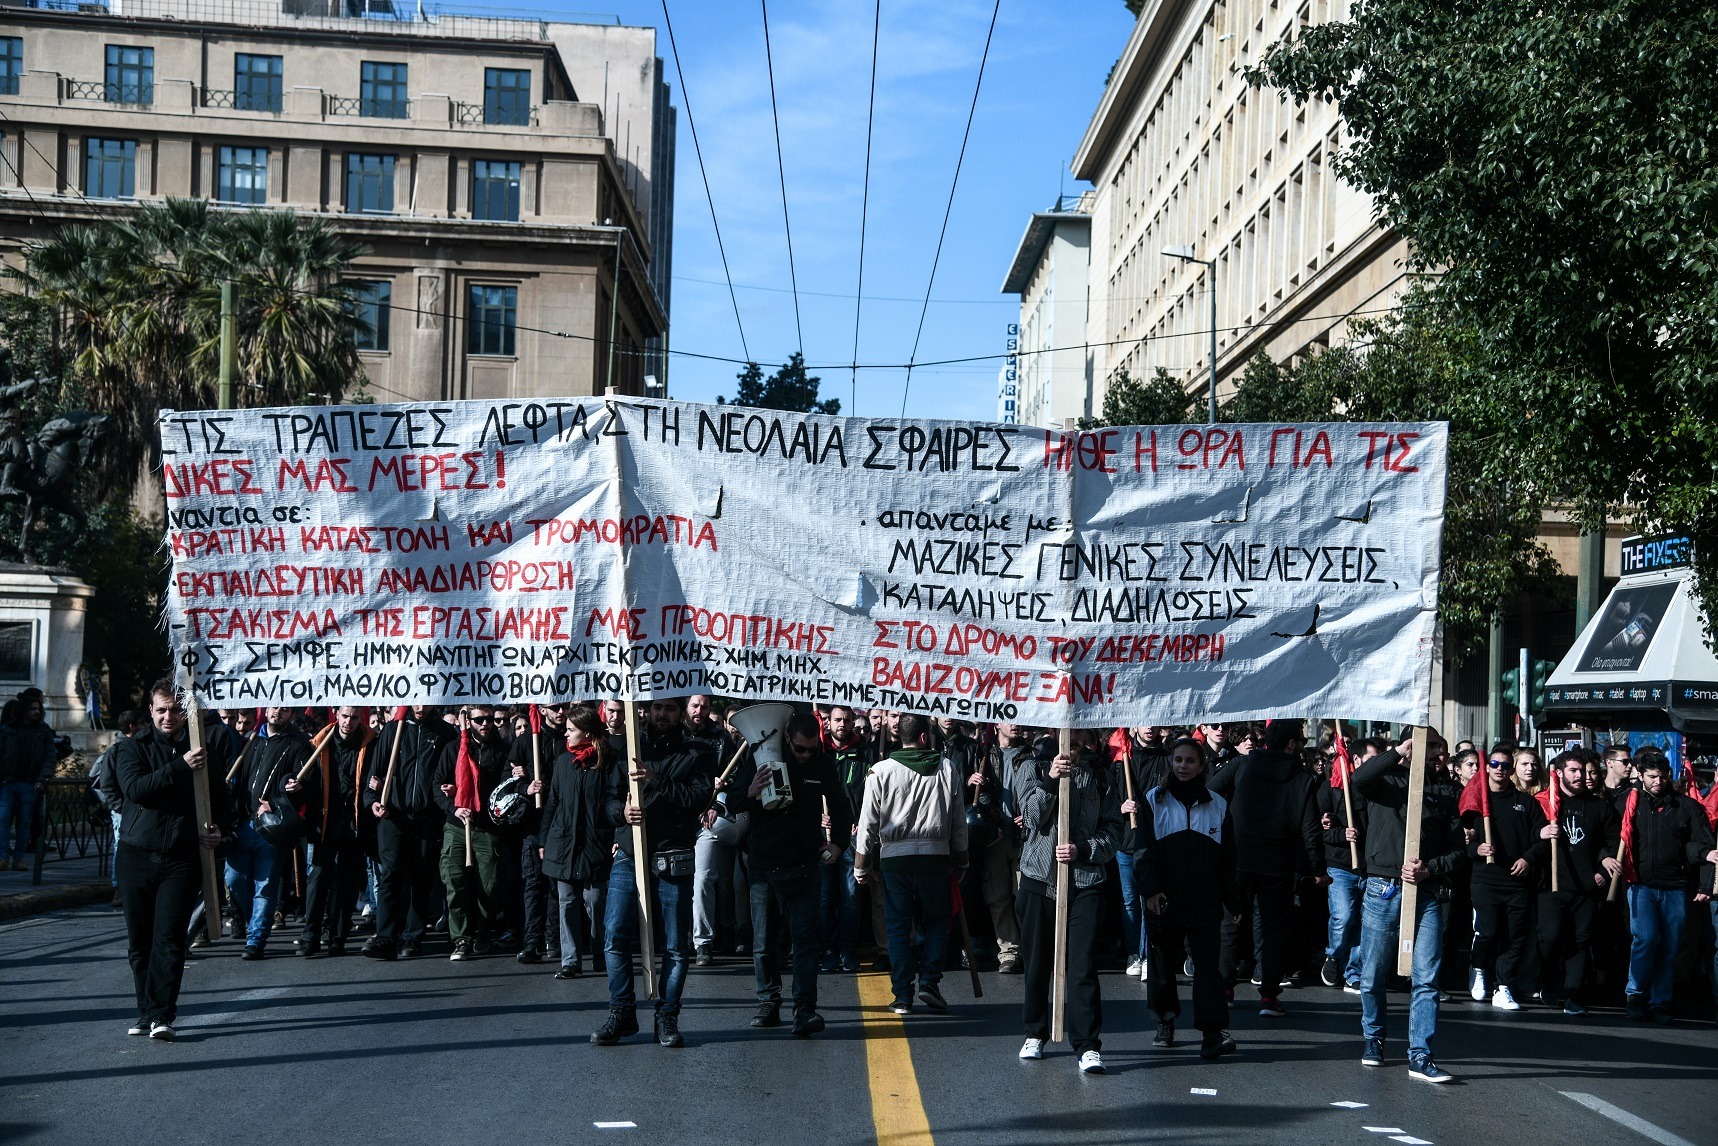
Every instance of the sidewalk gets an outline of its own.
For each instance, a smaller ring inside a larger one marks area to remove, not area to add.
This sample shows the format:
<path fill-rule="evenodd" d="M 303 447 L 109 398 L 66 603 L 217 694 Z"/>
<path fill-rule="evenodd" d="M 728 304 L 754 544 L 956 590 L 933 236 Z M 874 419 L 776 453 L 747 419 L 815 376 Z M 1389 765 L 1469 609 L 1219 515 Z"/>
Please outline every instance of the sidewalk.
<path fill-rule="evenodd" d="M 93 851 L 87 857 L 79 858 L 73 849 L 63 861 L 50 849 L 42 867 L 42 883 L 32 885 L 34 856 L 28 858 L 32 870 L 0 872 L 0 921 L 52 910 L 107 902 L 113 892 L 108 876 L 99 874 L 99 860 Z"/>

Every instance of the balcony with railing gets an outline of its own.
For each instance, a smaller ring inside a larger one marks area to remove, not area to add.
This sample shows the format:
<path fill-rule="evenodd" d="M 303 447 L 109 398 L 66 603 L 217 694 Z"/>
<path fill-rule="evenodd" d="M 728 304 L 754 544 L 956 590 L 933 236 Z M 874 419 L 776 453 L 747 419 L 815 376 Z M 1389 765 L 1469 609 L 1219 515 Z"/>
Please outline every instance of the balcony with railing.
<path fill-rule="evenodd" d="M 146 107 L 154 104 L 154 84 L 133 84 L 78 80 L 66 76 L 64 80 L 64 99 L 91 101 Z"/>
<path fill-rule="evenodd" d="M 7 0 L 3 7 L 76 14 L 263 27 L 329 30 L 366 33 L 387 32 L 434 37 L 536 41 L 549 41 L 549 22 L 536 18 L 468 14 L 413 0 Z M 557 22 L 619 24 L 618 16 L 576 13 L 556 13 Z"/>
<path fill-rule="evenodd" d="M 498 106 L 491 103 L 469 103 L 456 101 L 453 105 L 453 123 L 464 126 L 539 126 L 539 107 Z"/>

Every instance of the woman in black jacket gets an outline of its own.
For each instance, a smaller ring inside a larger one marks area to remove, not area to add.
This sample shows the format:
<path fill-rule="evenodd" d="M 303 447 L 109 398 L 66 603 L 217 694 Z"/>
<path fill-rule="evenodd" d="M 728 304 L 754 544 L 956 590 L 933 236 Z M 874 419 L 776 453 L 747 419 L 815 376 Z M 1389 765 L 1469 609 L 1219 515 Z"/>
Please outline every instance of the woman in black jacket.
<path fill-rule="evenodd" d="M 1222 922 L 1238 915 L 1241 896 L 1237 878 L 1235 835 L 1226 800 L 1206 787 L 1206 750 L 1197 741 L 1185 737 L 1173 744 L 1166 781 L 1144 795 L 1134 850 L 1135 878 L 1146 908 L 1150 951 L 1147 980 L 1150 1004 L 1160 1020 L 1154 1046 L 1173 1047 L 1175 1020 L 1181 1011 L 1176 978 L 1186 948 L 1192 957 L 1194 1024 L 1203 1034 L 1201 1056 L 1213 1059 L 1236 1049 L 1227 1031 L 1228 1008 L 1219 964 Z"/>
<path fill-rule="evenodd" d="M 540 855 L 544 875 L 555 881 L 558 893 L 561 963 L 556 979 L 573 979 L 581 973 L 581 940 L 589 928 L 592 971 L 602 970 L 604 910 L 614 836 L 602 821 L 606 773 L 614 754 L 603 720 L 590 705 L 576 704 L 569 707 L 566 718 L 566 751 L 555 760 L 549 782 L 533 781 L 527 789 L 531 795 L 547 789 L 541 816 Z"/>

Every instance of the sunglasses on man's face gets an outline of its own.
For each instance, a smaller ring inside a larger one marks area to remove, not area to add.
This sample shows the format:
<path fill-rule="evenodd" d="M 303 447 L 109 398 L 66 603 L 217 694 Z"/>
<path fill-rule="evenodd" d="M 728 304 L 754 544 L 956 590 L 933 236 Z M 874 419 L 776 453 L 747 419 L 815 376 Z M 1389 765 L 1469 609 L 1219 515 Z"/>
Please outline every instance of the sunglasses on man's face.
<path fill-rule="evenodd" d="M 1487 767 L 1491 769 L 1503 770 L 1512 767 L 1508 761 L 1491 760 L 1487 762 Z"/>
<path fill-rule="evenodd" d="M 483 724 L 496 723 L 498 718 L 491 715 L 473 715 L 468 717 L 469 721 L 474 724 Z"/>

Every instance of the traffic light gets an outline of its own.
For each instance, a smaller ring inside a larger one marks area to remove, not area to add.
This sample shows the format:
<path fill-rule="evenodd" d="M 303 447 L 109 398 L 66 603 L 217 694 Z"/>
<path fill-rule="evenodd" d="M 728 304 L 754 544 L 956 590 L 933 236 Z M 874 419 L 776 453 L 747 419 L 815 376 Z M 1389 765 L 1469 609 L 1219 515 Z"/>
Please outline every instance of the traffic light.
<path fill-rule="evenodd" d="M 1531 710 L 1535 712 L 1544 712 L 1547 696 L 1547 684 L 1550 676 L 1556 668 L 1556 662 L 1542 659 L 1532 660 L 1529 687 L 1529 699 Z"/>
<path fill-rule="evenodd" d="M 1501 692 L 1503 707 L 1508 708 L 1518 707 L 1520 696 L 1521 673 L 1519 666 L 1513 666 L 1503 671 L 1501 678 Z"/>

